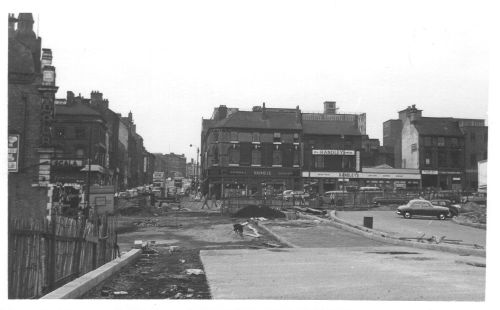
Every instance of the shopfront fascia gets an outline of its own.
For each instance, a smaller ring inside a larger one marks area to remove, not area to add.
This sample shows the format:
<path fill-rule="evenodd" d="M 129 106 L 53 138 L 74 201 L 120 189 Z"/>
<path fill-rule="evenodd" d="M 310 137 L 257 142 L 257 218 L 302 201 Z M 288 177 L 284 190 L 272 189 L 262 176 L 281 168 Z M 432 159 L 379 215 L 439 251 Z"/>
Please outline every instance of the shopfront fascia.
<path fill-rule="evenodd" d="M 311 171 L 310 174 L 307 170 L 302 172 L 302 177 L 306 180 L 310 179 L 311 183 L 319 182 L 318 191 L 321 193 L 325 191 L 339 189 L 343 186 L 354 186 L 358 187 L 365 186 L 374 186 L 391 189 L 397 188 L 408 189 L 416 189 L 420 188 L 421 175 L 418 173 L 377 173 L 355 172 L 325 172 Z"/>
<path fill-rule="evenodd" d="M 445 190 L 458 190 L 462 189 L 464 182 L 463 171 L 459 170 L 421 170 L 422 178 L 422 186 L 425 188 L 435 188 Z"/>
<path fill-rule="evenodd" d="M 211 187 L 220 189 L 222 183 L 225 191 L 229 191 L 237 189 L 243 192 L 251 194 L 256 193 L 261 194 L 264 189 L 272 190 L 278 192 L 287 189 L 298 189 L 300 185 L 300 169 L 296 168 L 266 168 L 244 167 L 212 167 L 208 169 L 208 181 Z"/>

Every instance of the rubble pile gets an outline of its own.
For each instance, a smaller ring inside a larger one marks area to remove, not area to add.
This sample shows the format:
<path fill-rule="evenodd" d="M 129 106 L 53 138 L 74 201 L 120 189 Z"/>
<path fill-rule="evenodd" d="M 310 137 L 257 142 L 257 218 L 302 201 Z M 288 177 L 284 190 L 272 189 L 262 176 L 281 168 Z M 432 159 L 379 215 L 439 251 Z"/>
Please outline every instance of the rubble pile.
<path fill-rule="evenodd" d="M 247 205 L 249 206 L 244 207 L 234 214 L 235 217 L 244 218 L 260 217 L 271 218 L 282 218 L 286 217 L 284 213 L 278 210 L 265 206 L 251 205 Z"/>

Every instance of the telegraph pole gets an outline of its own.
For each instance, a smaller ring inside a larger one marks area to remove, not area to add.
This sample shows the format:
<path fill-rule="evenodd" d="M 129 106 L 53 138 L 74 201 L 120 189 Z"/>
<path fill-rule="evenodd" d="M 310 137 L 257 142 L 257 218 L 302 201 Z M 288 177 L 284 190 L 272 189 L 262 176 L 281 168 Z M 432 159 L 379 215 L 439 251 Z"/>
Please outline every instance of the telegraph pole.
<path fill-rule="evenodd" d="M 92 128 L 90 125 L 89 129 L 88 148 L 88 160 L 87 181 L 87 190 L 86 195 L 87 205 L 85 210 L 84 211 L 84 216 L 87 220 L 89 218 L 90 206 L 90 196 L 91 176 L 91 156 L 92 136 Z"/>

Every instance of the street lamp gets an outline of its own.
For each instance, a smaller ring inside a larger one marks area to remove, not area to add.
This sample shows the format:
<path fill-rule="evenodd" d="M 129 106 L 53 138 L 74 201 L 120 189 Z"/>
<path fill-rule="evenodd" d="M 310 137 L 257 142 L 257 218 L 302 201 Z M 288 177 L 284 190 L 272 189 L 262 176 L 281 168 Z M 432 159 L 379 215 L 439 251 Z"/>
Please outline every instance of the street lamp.
<path fill-rule="evenodd" d="M 311 145 L 310 148 L 311 150 L 309 159 L 308 164 L 309 168 L 308 175 L 308 182 L 309 190 L 310 192 L 312 188 L 311 181 L 311 168 L 313 159 L 313 155 L 314 145 Z"/>

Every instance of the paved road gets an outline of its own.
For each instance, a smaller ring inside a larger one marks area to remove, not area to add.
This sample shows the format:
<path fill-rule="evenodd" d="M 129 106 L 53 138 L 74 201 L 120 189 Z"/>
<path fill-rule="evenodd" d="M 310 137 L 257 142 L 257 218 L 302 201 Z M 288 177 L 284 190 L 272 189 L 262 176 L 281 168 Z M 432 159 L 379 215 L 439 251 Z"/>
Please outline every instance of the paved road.
<path fill-rule="evenodd" d="M 485 276 L 485 268 L 476 267 L 457 262 L 457 260 L 470 260 L 484 262 L 484 258 L 465 258 L 454 254 L 410 248 L 389 246 L 381 247 L 294 248 L 261 250 L 201 250 L 201 256 L 213 299 L 298 299 L 347 300 L 464 300 L 478 301 L 484 300 Z"/>
<path fill-rule="evenodd" d="M 278 235 L 286 239 L 286 240 L 299 247 L 311 248 L 324 247 L 348 247 L 371 246 L 382 246 L 387 244 L 366 238 L 362 236 L 334 227 L 325 223 L 316 222 L 311 220 L 297 220 L 295 221 L 277 220 L 273 221 L 265 222 L 265 225 Z"/>
<path fill-rule="evenodd" d="M 426 217 L 407 219 L 397 215 L 394 211 L 340 211 L 336 213 L 338 217 L 352 223 L 362 225 L 364 216 L 373 216 L 373 228 L 398 237 L 418 237 L 423 234 L 427 237 L 435 236 L 437 237 L 446 236 L 447 239 L 455 239 L 462 240 L 466 243 L 472 243 L 484 246 L 486 245 L 486 230 L 460 225 L 455 223 L 448 219 L 443 221 Z"/>

